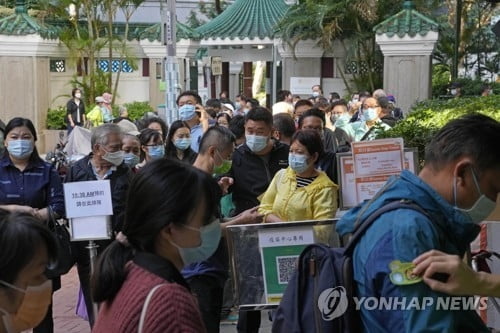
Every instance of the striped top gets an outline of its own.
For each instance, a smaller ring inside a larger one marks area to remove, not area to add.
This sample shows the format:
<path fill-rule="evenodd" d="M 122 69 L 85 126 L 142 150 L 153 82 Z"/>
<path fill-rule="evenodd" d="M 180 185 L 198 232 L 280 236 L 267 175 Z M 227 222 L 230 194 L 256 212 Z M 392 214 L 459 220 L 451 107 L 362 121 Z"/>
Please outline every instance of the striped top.
<path fill-rule="evenodd" d="M 307 186 L 313 182 L 317 177 L 318 176 L 310 177 L 299 177 L 297 174 L 296 178 L 297 182 L 297 188 L 299 188 Z"/>

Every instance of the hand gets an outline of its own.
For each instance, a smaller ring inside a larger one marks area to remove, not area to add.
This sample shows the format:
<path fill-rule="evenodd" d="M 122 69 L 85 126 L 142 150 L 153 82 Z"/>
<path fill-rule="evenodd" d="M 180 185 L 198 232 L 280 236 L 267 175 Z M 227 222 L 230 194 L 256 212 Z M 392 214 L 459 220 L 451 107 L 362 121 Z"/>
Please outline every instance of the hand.
<path fill-rule="evenodd" d="M 251 208 L 242 212 L 242 213 L 237 216 L 241 220 L 240 224 L 257 224 L 262 222 L 263 220 L 264 215 L 259 213 L 258 210 L 259 206 L 258 206 Z"/>
<path fill-rule="evenodd" d="M 480 288 L 479 274 L 473 271 L 459 256 L 446 254 L 437 250 L 431 250 L 414 259 L 413 262 L 416 266 L 412 272 L 416 275 L 422 276 L 424 281 L 432 290 L 442 292 L 453 295 L 477 295 Z M 435 273 L 445 273 L 450 275 L 445 283 L 432 278 Z"/>
<path fill-rule="evenodd" d="M 23 205 L 9 205 L 7 209 L 8 210 L 11 212 L 17 212 L 26 213 L 35 216 L 37 210 L 29 206 Z"/>
<path fill-rule="evenodd" d="M 198 104 L 195 105 L 195 110 L 198 112 L 200 112 L 200 120 L 208 120 L 209 118 L 209 116 L 205 109 L 202 105 Z"/>
<path fill-rule="evenodd" d="M 34 209 L 34 216 L 37 218 L 41 221 L 48 221 L 49 217 L 49 215 L 48 208 L 44 208 L 42 209 Z"/>
<path fill-rule="evenodd" d="M 234 183 L 234 179 L 230 177 L 222 177 L 218 182 L 219 185 L 224 195 L 228 193 L 228 188 Z"/>

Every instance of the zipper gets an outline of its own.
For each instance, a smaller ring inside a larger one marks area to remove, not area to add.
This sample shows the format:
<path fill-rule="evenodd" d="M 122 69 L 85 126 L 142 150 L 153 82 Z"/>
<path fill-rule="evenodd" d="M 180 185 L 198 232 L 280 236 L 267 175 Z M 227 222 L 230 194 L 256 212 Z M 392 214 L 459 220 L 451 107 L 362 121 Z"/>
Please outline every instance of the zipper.
<path fill-rule="evenodd" d="M 317 305 L 318 293 L 318 282 L 317 261 L 316 261 L 314 253 L 313 253 L 309 262 L 310 274 L 313 278 L 313 306 L 314 312 L 315 328 L 315 332 L 321 332 L 321 323 L 319 315 L 318 304 Z"/>

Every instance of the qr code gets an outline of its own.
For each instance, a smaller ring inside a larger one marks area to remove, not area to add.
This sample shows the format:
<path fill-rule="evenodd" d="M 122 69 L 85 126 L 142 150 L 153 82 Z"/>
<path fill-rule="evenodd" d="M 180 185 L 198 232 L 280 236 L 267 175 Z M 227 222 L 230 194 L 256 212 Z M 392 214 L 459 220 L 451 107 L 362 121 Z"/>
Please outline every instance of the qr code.
<path fill-rule="evenodd" d="M 288 283 L 292 276 L 297 266 L 298 256 L 278 256 L 277 255 L 276 260 L 278 271 L 278 283 L 281 284 L 288 284 Z"/>

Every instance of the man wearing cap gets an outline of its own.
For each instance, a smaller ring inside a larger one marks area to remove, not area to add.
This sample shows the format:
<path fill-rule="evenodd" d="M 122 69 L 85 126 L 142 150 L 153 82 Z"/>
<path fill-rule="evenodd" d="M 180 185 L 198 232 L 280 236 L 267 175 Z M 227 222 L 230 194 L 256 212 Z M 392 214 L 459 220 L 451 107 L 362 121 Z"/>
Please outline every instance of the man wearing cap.
<path fill-rule="evenodd" d="M 222 112 L 227 114 L 231 117 L 233 117 L 234 113 L 234 108 L 232 104 L 228 103 L 223 103 L 222 106 Z"/>

